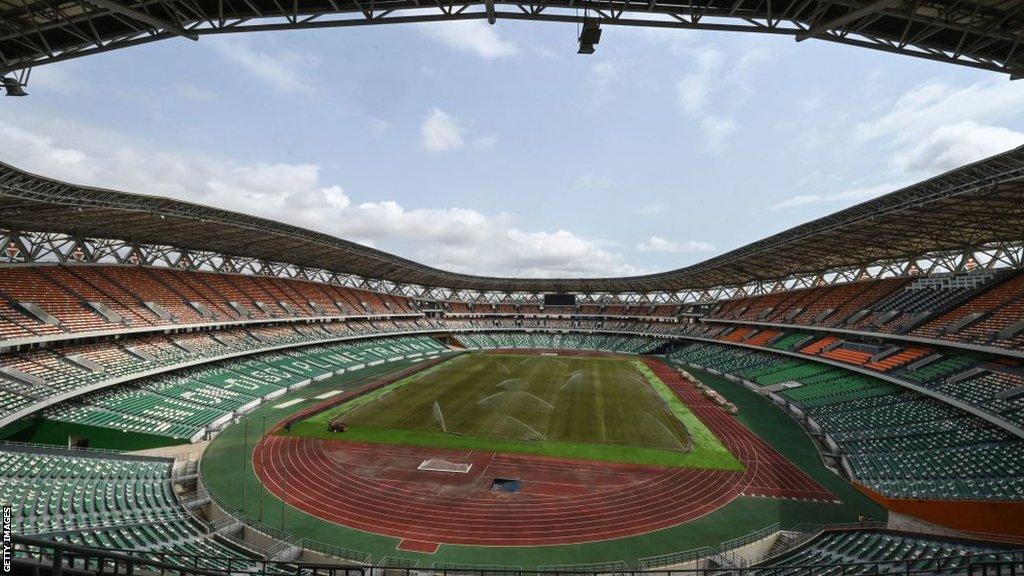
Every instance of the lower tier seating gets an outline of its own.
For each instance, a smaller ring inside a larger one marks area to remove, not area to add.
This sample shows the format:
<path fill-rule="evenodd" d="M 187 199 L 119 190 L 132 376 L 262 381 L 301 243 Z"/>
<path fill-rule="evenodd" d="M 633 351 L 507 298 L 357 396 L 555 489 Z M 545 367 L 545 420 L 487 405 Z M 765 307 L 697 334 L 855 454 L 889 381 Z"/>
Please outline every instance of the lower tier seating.
<path fill-rule="evenodd" d="M 0 444 L 0 501 L 14 504 L 12 526 L 15 533 L 72 544 L 136 552 L 151 552 L 154 559 L 160 554 L 202 554 L 216 557 L 200 561 L 200 566 L 226 568 L 230 558 L 233 566 L 244 567 L 251 559 L 247 553 L 212 536 L 202 524 L 188 516 L 176 500 L 171 487 L 171 460 L 128 456 L 115 453 Z"/>
<path fill-rule="evenodd" d="M 448 349 L 433 339 L 423 335 L 318 346 L 204 365 L 185 372 L 176 372 L 89 394 L 47 409 L 43 414 L 47 419 L 190 440 L 201 438 L 210 426 L 225 421 L 239 409 L 252 405 L 312 377 L 371 363 L 439 353 Z"/>
<path fill-rule="evenodd" d="M 838 446 L 857 481 L 887 496 L 901 498 L 1024 500 L 1024 441 L 982 419 L 932 398 L 878 379 L 834 367 L 766 352 L 713 343 L 695 342 L 671 353 L 671 360 L 714 369 L 765 386 L 779 385 L 773 394 L 793 404 L 822 427 Z"/>
<path fill-rule="evenodd" d="M 796 576 L 811 573 L 822 576 L 854 574 L 957 573 L 965 569 L 969 562 L 1018 560 L 1020 555 L 1015 555 L 1007 548 L 992 544 L 938 538 L 877 530 L 826 531 L 792 551 L 758 565 L 765 568 L 754 573 L 782 576 Z M 818 564 L 818 568 L 807 568 Z"/>
<path fill-rule="evenodd" d="M 664 341 L 637 336 L 626 336 L 599 334 L 552 333 L 502 332 L 460 334 L 457 338 L 469 348 L 544 349 L 594 350 L 636 354 L 646 353 L 664 345 Z"/>

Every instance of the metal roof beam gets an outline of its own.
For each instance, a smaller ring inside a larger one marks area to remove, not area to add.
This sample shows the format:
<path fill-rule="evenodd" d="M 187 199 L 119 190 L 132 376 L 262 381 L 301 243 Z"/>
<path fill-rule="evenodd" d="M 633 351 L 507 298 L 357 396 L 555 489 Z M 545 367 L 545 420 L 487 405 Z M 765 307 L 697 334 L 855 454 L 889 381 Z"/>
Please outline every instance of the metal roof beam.
<path fill-rule="evenodd" d="M 190 31 L 179 25 L 164 20 L 121 3 L 116 0 L 88 0 L 86 1 L 99 7 L 132 19 L 189 39 L 194 41 L 198 41 L 199 37 L 195 32 Z"/>
<path fill-rule="evenodd" d="M 825 22 L 815 24 L 806 32 L 796 34 L 795 39 L 798 42 L 817 37 L 823 34 L 829 30 L 839 28 L 865 17 L 885 9 L 898 7 L 902 4 L 902 0 L 875 0 L 868 4 Z"/>

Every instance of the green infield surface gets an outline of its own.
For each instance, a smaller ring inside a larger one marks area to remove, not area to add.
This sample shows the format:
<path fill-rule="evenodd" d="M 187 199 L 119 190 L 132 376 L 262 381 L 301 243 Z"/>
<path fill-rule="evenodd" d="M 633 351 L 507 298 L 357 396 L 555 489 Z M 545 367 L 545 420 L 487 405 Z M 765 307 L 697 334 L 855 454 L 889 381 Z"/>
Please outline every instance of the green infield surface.
<path fill-rule="evenodd" d="M 287 435 L 368 442 L 504 452 L 642 464 L 740 470 L 742 465 L 660 379 L 640 361 L 619 358 L 499 354 L 465 354 L 348 401 L 293 425 Z M 328 432 L 328 422 L 340 417 L 347 430 L 342 433 Z"/>

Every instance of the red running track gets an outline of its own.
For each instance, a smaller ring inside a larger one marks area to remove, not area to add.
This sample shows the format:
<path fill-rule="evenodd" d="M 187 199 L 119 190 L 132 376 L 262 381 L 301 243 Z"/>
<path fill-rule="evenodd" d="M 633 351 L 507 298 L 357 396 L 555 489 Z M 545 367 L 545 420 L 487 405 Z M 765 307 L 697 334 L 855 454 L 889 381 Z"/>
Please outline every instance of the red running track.
<path fill-rule="evenodd" d="M 268 435 L 257 446 L 252 457 L 256 473 L 271 492 L 308 514 L 349 527 L 423 543 L 505 546 L 526 546 L 579 543 L 632 536 L 684 523 L 714 511 L 741 495 L 828 501 L 834 497 L 770 446 L 705 397 L 673 369 L 659 361 L 647 359 L 647 363 L 746 467 L 744 472 L 682 468 L 666 468 L 480 452 L 469 452 Z M 474 464 L 468 474 L 417 470 L 420 463 L 430 456 Z M 513 494 L 491 491 L 490 484 L 495 477 L 520 479 L 522 490 Z"/>

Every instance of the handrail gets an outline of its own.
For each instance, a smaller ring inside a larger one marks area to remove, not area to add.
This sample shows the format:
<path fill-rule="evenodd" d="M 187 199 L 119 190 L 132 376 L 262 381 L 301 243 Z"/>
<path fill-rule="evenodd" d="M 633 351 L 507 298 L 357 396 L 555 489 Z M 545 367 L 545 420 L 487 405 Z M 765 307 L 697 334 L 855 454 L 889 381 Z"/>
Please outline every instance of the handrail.
<path fill-rule="evenodd" d="M 722 551 L 738 548 L 762 539 L 780 530 L 780 523 L 776 522 L 762 528 L 741 536 L 728 540 L 722 542 L 717 548 Z"/>

